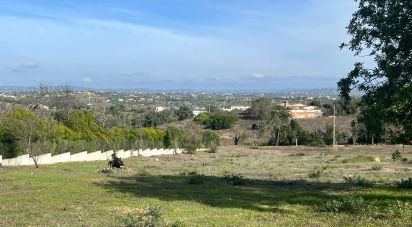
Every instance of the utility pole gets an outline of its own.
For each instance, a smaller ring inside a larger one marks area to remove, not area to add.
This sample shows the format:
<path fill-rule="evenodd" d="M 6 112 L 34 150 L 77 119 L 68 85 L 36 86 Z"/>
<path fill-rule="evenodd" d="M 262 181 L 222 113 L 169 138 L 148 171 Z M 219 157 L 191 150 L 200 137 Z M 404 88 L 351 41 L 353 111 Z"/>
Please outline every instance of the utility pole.
<path fill-rule="evenodd" d="M 334 112 L 333 119 L 333 147 L 337 146 L 336 145 L 336 104 L 334 104 L 333 108 Z"/>

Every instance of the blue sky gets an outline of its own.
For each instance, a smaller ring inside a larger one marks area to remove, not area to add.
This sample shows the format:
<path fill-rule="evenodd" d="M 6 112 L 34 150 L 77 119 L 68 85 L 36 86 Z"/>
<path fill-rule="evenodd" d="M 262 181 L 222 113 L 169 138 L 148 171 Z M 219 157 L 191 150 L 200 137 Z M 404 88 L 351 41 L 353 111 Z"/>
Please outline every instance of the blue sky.
<path fill-rule="evenodd" d="M 350 0 L 171 0 L 138 0 L 134 1 L 108 0 L 91 1 L 69 0 L 0 0 L 0 73 L 1 85 L 35 86 L 44 83 L 51 85 L 69 84 L 75 86 L 95 88 L 127 88 L 222 90 L 250 90 L 275 91 L 293 88 L 312 88 L 335 87 L 338 80 L 347 74 L 356 60 L 348 50 L 339 51 L 339 44 L 349 39 L 345 28 L 357 4 Z"/>

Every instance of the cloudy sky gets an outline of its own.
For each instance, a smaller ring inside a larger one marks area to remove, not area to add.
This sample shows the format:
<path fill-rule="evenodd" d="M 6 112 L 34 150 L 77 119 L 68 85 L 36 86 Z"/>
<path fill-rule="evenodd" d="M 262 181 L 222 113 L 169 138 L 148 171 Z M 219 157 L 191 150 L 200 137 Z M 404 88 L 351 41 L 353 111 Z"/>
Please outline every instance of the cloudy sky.
<path fill-rule="evenodd" d="M 75 0 L 0 0 L 0 85 L 34 86 L 44 83 L 51 85 L 69 84 L 75 86 L 95 88 L 137 88 L 223 90 L 282 90 L 292 88 L 314 88 L 335 87 L 338 79 L 346 75 L 356 60 L 348 50 L 339 50 L 339 44 L 349 39 L 345 28 L 357 4 L 350 0 L 137 0 L 101 0 L 97 1 Z"/>

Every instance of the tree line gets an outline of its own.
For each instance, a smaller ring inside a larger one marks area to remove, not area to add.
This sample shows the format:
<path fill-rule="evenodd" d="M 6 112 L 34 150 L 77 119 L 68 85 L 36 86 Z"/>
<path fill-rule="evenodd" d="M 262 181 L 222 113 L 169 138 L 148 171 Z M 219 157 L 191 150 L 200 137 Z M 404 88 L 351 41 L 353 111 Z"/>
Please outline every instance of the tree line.
<path fill-rule="evenodd" d="M 8 112 L 3 115 L 0 120 L 0 153 L 4 158 L 13 157 L 25 153 L 34 156 L 43 153 L 51 153 L 55 154 L 67 152 L 80 152 L 84 150 L 92 151 L 99 150 L 104 150 L 158 148 L 186 148 L 191 151 L 199 147 L 211 147 L 219 144 L 219 138 L 216 133 L 207 130 L 200 133 L 190 133 L 182 127 L 175 124 L 171 124 L 164 129 L 158 129 L 154 127 L 120 127 L 116 126 L 108 128 L 103 127 L 98 124 L 93 113 L 83 110 L 66 110 L 54 113 L 48 117 L 39 116 L 39 114 L 24 108 L 19 108 Z"/>

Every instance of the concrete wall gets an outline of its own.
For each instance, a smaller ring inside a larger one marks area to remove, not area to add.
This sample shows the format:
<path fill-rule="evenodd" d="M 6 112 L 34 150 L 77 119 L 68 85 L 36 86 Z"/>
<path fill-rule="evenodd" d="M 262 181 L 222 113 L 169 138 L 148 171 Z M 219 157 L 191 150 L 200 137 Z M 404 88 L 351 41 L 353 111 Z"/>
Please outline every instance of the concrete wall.
<path fill-rule="evenodd" d="M 124 151 L 123 157 L 120 158 L 125 159 L 131 157 L 131 150 L 126 150 L 128 151 Z"/>
<path fill-rule="evenodd" d="M 113 150 L 103 152 L 99 151 L 89 153 L 85 151 L 79 153 L 71 154 L 68 152 L 56 155 L 52 155 L 51 153 L 41 154 L 43 155 L 38 156 L 38 162 L 40 165 L 67 162 L 91 161 L 106 160 L 111 160 L 112 158 Z M 160 148 L 162 149 L 128 150 L 126 151 L 122 150 L 116 151 L 116 155 L 124 159 L 135 156 L 144 156 L 146 157 L 160 155 L 170 155 L 174 154 L 174 149 L 166 149 Z M 2 159 L 2 156 L 0 154 L 0 163 L 4 166 L 13 166 L 30 165 L 34 165 L 34 161 L 30 158 L 28 154 L 24 154 L 14 158 L 6 159 Z M 180 148 L 176 150 L 178 154 L 185 152 Z"/>
<path fill-rule="evenodd" d="M 93 161 L 102 160 L 102 156 L 101 151 L 95 151 L 97 152 L 88 153 L 87 156 L 87 161 Z"/>
<path fill-rule="evenodd" d="M 88 156 L 87 151 L 84 151 L 79 153 L 73 154 L 71 156 L 71 161 L 74 162 L 87 161 Z"/>
<path fill-rule="evenodd" d="M 112 154 L 114 153 L 113 150 L 108 150 L 110 151 L 102 152 L 101 155 L 101 160 L 108 160 L 112 159 Z"/>
<path fill-rule="evenodd" d="M 43 154 L 38 156 L 38 160 L 37 161 L 39 165 L 47 164 L 51 164 L 52 162 L 52 154 L 50 153 L 45 153 L 47 154 Z M 33 163 L 34 165 L 34 160 Z"/>
<path fill-rule="evenodd" d="M 123 158 L 125 156 L 124 151 L 125 150 L 117 150 L 119 151 L 115 151 L 117 157 Z"/>
<path fill-rule="evenodd" d="M 53 163 L 70 162 L 71 160 L 71 156 L 70 152 L 65 152 L 67 153 L 63 153 L 61 154 L 55 155 L 51 157 L 52 163 Z"/>

